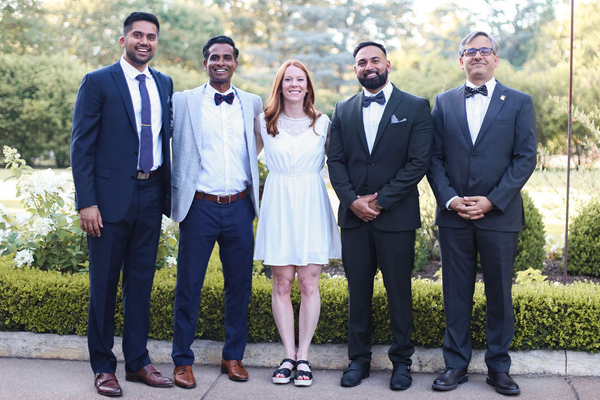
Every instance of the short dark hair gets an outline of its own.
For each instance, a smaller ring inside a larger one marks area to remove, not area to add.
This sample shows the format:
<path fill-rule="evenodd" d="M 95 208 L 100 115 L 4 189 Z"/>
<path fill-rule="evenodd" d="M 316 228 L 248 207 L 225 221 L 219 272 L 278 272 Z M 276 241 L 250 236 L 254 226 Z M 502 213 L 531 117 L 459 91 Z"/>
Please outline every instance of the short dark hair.
<path fill-rule="evenodd" d="M 140 21 L 147 21 L 156 25 L 157 33 L 160 31 L 160 25 L 157 17 L 151 13 L 141 12 L 133 12 L 124 20 L 123 35 L 124 36 L 131 30 L 133 22 Z"/>
<path fill-rule="evenodd" d="M 219 43 L 227 44 L 233 47 L 233 52 L 234 60 L 237 61 L 239 53 L 239 50 L 235 46 L 234 40 L 227 36 L 221 35 L 210 38 L 203 48 L 203 54 L 204 60 L 208 60 L 210 55 L 209 50 L 212 45 Z"/>
<path fill-rule="evenodd" d="M 385 47 L 381 44 L 374 42 L 370 41 L 366 41 L 358 44 L 355 48 L 353 52 L 353 58 L 355 58 L 357 54 L 362 48 L 370 46 L 374 46 L 377 47 L 382 50 L 382 51 L 387 58 L 387 53 Z"/>

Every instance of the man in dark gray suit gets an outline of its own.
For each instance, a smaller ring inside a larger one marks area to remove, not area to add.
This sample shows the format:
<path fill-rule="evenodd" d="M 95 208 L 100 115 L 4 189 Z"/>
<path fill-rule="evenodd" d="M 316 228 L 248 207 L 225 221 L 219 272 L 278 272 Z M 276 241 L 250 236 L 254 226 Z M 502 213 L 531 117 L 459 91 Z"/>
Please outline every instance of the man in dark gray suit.
<path fill-rule="evenodd" d="M 428 179 L 437 201 L 436 223 L 439 227 L 446 329 L 443 350 L 446 369 L 433 383 L 433 389 L 449 391 L 468 380 L 467 370 L 471 357 L 471 336 L 472 300 L 479 254 L 486 287 L 486 331 L 488 347 L 485 358 L 488 369 L 487 383 L 495 387 L 497 392 L 507 395 L 520 394 L 520 388 L 508 373 L 511 362 L 508 350 L 514 334 L 514 317 L 511 292 L 514 260 L 516 255 L 518 236 L 524 222 L 524 212 L 520 191 L 534 170 L 536 163 L 536 131 L 532 99 L 529 95 L 507 87 L 495 80 L 494 73 L 499 61 L 497 42 L 488 33 L 477 31 L 466 36 L 459 45 L 460 64 L 466 75 L 466 84 L 440 94 L 436 98 L 432 114 L 435 128 L 434 145 Z"/>
<path fill-rule="evenodd" d="M 433 132 L 428 100 L 400 91 L 387 78 L 392 66 L 387 59 L 385 48 L 380 44 L 372 42 L 362 42 L 354 49 L 355 73 L 364 90 L 348 99 L 338 103 L 333 113 L 328 158 L 329 173 L 332 185 L 340 201 L 338 220 L 341 229 L 343 263 L 349 287 L 348 355 L 351 361 L 341 380 L 341 386 L 354 387 L 370 374 L 371 348 L 371 318 L 373 281 L 378 265 L 382 272 L 389 304 L 390 324 L 394 340 L 388 354 L 394 366 L 390 386 L 394 390 L 406 389 L 411 386 L 410 365 L 414 348 L 411 343 L 412 322 L 411 273 L 414 263 L 415 230 L 420 227 L 419 196 L 417 185 L 428 170 Z"/>

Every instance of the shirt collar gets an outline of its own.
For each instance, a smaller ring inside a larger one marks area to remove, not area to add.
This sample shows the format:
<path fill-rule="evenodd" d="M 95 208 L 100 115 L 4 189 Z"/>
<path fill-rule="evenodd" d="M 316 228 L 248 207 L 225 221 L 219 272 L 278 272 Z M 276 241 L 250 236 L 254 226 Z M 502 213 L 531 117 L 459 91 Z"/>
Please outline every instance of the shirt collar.
<path fill-rule="evenodd" d="M 152 79 L 152 76 L 147 65 L 146 66 L 143 72 L 141 72 L 134 67 L 128 62 L 124 59 L 123 55 L 120 60 L 120 65 L 126 77 L 132 80 L 135 80 L 138 75 L 143 74 L 149 79 Z"/>
<path fill-rule="evenodd" d="M 363 91 L 364 95 L 368 97 L 375 96 L 381 92 L 385 93 L 384 94 L 386 103 L 388 102 L 391 96 L 393 89 L 392 83 L 388 81 L 384 88 L 378 92 L 374 94 L 370 93 L 372 92 L 367 91 L 367 89 L 363 88 Z"/>
<path fill-rule="evenodd" d="M 490 97 L 493 92 L 496 85 L 496 80 L 493 76 L 489 81 L 484 84 L 487 88 L 488 92 L 488 96 L 486 97 Z M 475 88 L 479 86 L 476 86 L 471 82 L 467 79 L 466 82 L 466 86 L 471 88 Z"/>
<path fill-rule="evenodd" d="M 208 83 L 207 82 L 205 91 L 209 96 L 213 97 L 215 95 L 213 94 L 219 93 L 225 96 L 226 95 L 232 92 L 236 93 L 233 85 L 230 85 L 230 87 L 225 93 L 221 93 L 216 90 L 215 88 L 210 85 L 210 83 Z"/>

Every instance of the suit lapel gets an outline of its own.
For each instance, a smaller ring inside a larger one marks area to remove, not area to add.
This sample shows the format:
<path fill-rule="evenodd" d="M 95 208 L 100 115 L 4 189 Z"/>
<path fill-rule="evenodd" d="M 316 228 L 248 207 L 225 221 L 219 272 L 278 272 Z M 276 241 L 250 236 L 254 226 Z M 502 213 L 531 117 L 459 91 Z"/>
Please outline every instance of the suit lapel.
<path fill-rule="evenodd" d="M 155 80 L 161 104 L 162 116 L 163 130 L 163 135 L 168 135 L 168 130 L 164 127 L 168 127 L 170 123 L 170 109 L 169 104 L 170 100 L 165 87 L 163 86 L 164 84 L 161 74 L 151 68 L 148 69 Z"/>
<path fill-rule="evenodd" d="M 485 116 L 474 146 L 481 142 L 482 139 L 488 131 L 493 121 L 505 103 L 507 88 L 499 82 L 497 81 L 488 109 Z"/>
<path fill-rule="evenodd" d="M 373 153 L 385 131 L 385 129 L 390 121 L 392 116 L 402 100 L 402 95 L 400 91 L 392 83 L 393 89 L 390 98 L 387 102 L 385 109 L 379 124 L 376 136 L 371 153 Z"/>
<path fill-rule="evenodd" d="M 363 113 L 362 100 L 362 92 L 354 96 L 354 98 L 350 100 L 350 104 L 352 109 L 352 113 L 355 117 L 354 123 L 358 130 L 359 139 L 365 151 L 369 153 L 368 149 L 368 145 L 366 139 L 366 133 L 364 127 Z"/>
<path fill-rule="evenodd" d="M 188 110 L 190 120 L 192 128 L 192 132 L 194 136 L 199 154 L 201 154 L 202 144 L 202 104 L 204 92 L 207 84 L 196 88 L 191 91 L 191 95 L 187 96 Z"/>
<path fill-rule="evenodd" d="M 111 74 L 119 91 L 132 127 L 134 131 L 137 135 L 137 128 L 131 95 L 129 89 L 124 73 L 118 60 L 114 65 L 113 63 Z"/>
<path fill-rule="evenodd" d="M 254 108 L 250 97 L 245 95 L 245 93 L 241 90 L 232 85 L 233 88 L 241 103 L 241 106 L 244 124 L 244 132 L 246 140 L 246 145 L 249 155 L 251 151 L 250 145 L 253 141 L 254 129 L 254 121 L 253 112 Z"/>
<path fill-rule="evenodd" d="M 465 92 L 465 88 L 466 84 L 464 84 L 459 87 L 455 89 L 454 93 L 452 95 L 452 100 L 461 132 L 464 138 L 470 147 L 473 147 L 472 139 L 470 133 L 467 117 L 466 111 Z"/>

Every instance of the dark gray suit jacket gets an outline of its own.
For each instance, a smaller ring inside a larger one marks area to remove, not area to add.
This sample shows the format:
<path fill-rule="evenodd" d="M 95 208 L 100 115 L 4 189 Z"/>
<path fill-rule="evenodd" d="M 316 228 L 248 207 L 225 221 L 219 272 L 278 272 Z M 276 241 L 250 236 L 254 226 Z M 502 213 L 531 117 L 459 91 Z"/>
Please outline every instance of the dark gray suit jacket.
<path fill-rule="evenodd" d="M 332 118 L 331 133 L 328 155 L 329 176 L 333 187 L 340 201 L 338 216 L 338 223 L 343 228 L 353 228 L 359 226 L 361 221 L 349 208 L 351 203 L 360 195 L 378 193 L 377 201 L 384 208 L 380 215 L 371 222 L 375 228 L 382 231 L 395 232 L 413 230 L 420 227 L 419 195 L 417 185 L 428 170 L 433 132 L 430 111 L 429 100 L 401 91 L 394 87 L 381 120 L 371 154 L 368 150 L 364 128 L 362 112 L 362 92 L 336 104 Z"/>
<path fill-rule="evenodd" d="M 523 206 L 520 191 L 529 178 L 536 166 L 536 130 L 532 100 L 529 95 L 507 87 L 497 82 L 491 101 L 475 143 L 473 145 L 468 126 L 463 85 L 440 94 L 436 97 L 432 113 L 435 131 L 431 165 L 427 176 L 437 201 L 436 224 L 445 227 L 460 228 L 472 223 L 480 229 L 513 232 L 520 231 L 524 222 Z M 495 209 L 487 213 L 484 218 L 470 222 L 458 216 L 457 212 L 446 209 L 446 202 L 455 196 L 485 196 L 495 205 Z"/>

